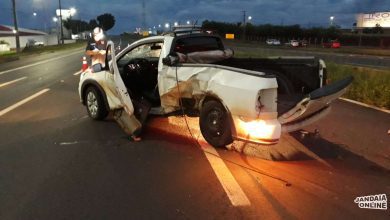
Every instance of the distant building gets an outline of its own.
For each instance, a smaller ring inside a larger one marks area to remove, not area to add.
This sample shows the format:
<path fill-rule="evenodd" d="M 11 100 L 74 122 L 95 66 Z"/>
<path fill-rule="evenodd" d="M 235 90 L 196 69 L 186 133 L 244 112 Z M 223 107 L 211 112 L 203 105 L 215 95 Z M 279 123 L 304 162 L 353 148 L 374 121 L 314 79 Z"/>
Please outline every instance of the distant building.
<path fill-rule="evenodd" d="M 50 35 L 44 32 L 30 29 L 22 28 L 18 28 L 19 34 L 20 44 L 21 48 L 25 47 L 28 42 L 32 40 L 39 42 L 43 42 L 44 45 L 53 45 L 58 43 L 56 34 L 54 34 Z M 16 41 L 15 37 L 14 28 L 11 26 L 5 25 L 1 25 L 0 23 L 0 40 L 2 40 L 8 43 L 10 48 L 16 48 Z"/>

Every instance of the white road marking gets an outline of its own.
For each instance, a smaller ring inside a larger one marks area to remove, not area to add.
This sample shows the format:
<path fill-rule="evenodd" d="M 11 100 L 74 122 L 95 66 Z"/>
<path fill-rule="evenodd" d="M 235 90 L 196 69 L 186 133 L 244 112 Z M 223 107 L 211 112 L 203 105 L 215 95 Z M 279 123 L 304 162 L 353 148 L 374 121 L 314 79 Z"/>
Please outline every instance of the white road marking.
<path fill-rule="evenodd" d="M 380 111 L 386 113 L 390 114 L 390 110 L 379 108 L 374 106 L 359 102 L 354 100 L 343 98 L 338 98 L 344 101 L 359 105 L 365 107 Z"/>
<path fill-rule="evenodd" d="M 0 117 L 11 111 L 24 104 L 41 95 L 49 91 L 50 89 L 46 88 L 48 89 L 44 89 L 36 93 L 31 96 L 24 99 L 16 103 L 11 106 L 7 107 L 7 108 L 0 111 Z"/>
<path fill-rule="evenodd" d="M 73 74 L 75 76 L 79 75 L 81 72 L 82 74 L 82 70 L 79 71 Z"/>
<path fill-rule="evenodd" d="M 38 65 L 42 64 L 56 60 L 64 58 L 81 52 L 81 51 L 82 50 L 78 51 L 62 56 L 49 59 L 38 62 L 31 64 L 19 67 L 12 69 L 7 70 L 0 72 L 0 75 L 11 72 L 22 69 Z"/>
<path fill-rule="evenodd" d="M 69 145 L 74 145 L 80 143 L 78 141 L 75 141 L 71 142 L 63 142 L 59 143 L 60 146 Z"/>
<path fill-rule="evenodd" d="M 23 80 L 27 78 L 28 77 L 22 77 L 17 79 L 4 83 L 0 84 L 0 88 L 6 86 L 17 82 Z"/>
<path fill-rule="evenodd" d="M 230 200 L 233 206 L 248 206 L 251 204 L 245 193 L 237 182 L 232 174 L 224 162 L 220 157 L 217 151 L 211 146 L 204 142 L 200 140 L 199 143 L 202 147 L 202 149 L 211 166 L 222 186 Z"/>

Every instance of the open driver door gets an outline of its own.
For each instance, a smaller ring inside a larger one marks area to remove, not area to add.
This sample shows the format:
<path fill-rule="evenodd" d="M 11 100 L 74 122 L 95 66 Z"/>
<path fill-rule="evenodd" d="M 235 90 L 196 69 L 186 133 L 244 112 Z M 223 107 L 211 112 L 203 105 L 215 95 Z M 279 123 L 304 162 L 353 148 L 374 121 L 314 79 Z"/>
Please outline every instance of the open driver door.
<path fill-rule="evenodd" d="M 106 57 L 106 66 L 110 66 L 109 67 L 110 74 L 113 74 L 117 96 L 121 102 L 123 108 L 114 111 L 114 118 L 123 130 L 129 135 L 133 135 L 137 136 L 141 131 L 142 125 L 136 117 L 134 113 L 134 107 L 129 93 L 123 81 L 118 68 L 116 59 L 115 54 L 115 50 L 114 43 L 111 41 L 108 42 Z"/>

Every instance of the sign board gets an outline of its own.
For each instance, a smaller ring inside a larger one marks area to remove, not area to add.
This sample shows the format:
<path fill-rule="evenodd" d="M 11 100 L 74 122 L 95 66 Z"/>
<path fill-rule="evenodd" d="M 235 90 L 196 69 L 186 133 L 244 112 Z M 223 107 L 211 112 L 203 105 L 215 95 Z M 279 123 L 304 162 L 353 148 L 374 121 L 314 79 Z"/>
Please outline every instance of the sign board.
<path fill-rule="evenodd" d="M 227 39 L 234 39 L 235 38 L 234 34 L 226 34 L 225 37 Z"/>
<path fill-rule="evenodd" d="M 62 20 L 65 20 L 69 18 L 70 16 L 71 18 L 71 10 L 69 9 L 61 9 Z M 60 15 L 60 10 L 58 9 L 56 9 L 56 14 L 58 18 Z"/>
<path fill-rule="evenodd" d="M 145 37 L 149 36 L 149 31 L 143 31 L 143 34 L 141 34 Z"/>
<path fill-rule="evenodd" d="M 363 14 L 357 14 L 356 19 L 357 20 L 356 25 L 357 28 L 370 28 L 374 27 L 378 24 L 382 27 L 390 28 L 390 12 L 375 12 L 377 13 Z"/>

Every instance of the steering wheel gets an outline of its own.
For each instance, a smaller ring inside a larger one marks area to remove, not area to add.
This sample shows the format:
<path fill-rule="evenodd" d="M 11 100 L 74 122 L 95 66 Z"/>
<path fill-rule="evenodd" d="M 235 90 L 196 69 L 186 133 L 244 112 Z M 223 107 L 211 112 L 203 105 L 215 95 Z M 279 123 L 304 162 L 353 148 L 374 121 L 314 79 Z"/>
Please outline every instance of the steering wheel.
<path fill-rule="evenodd" d="M 148 71 L 149 65 L 149 61 L 147 59 L 141 58 L 137 58 L 132 60 L 126 65 L 130 71 L 131 72 L 138 75 L 139 76 L 143 76 L 141 75 Z"/>

